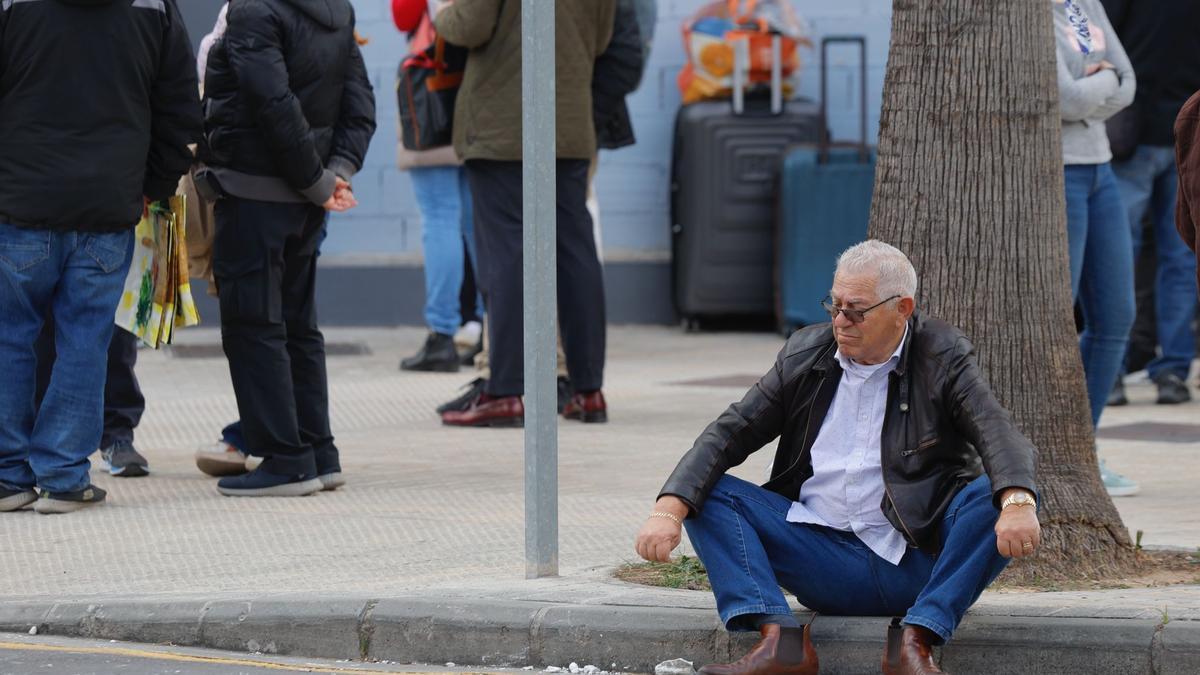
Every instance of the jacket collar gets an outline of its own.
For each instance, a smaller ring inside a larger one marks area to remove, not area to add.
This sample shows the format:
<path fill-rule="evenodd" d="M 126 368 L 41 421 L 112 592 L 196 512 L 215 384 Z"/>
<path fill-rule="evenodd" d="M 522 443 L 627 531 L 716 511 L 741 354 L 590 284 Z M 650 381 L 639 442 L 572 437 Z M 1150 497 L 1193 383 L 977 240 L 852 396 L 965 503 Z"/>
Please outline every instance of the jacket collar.
<path fill-rule="evenodd" d="M 814 364 L 813 370 L 826 374 L 833 372 L 840 373 L 841 367 L 836 358 L 837 344 L 833 332 L 832 323 L 830 322 L 827 337 L 828 342 Z M 915 311 L 908 321 L 905 335 L 902 344 L 899 363 L 892 374 L 898 377 L 903 377 L 907 371 L 911 356 L 911 345 L 918 327 L 919 319 L 919 313 Z"/>

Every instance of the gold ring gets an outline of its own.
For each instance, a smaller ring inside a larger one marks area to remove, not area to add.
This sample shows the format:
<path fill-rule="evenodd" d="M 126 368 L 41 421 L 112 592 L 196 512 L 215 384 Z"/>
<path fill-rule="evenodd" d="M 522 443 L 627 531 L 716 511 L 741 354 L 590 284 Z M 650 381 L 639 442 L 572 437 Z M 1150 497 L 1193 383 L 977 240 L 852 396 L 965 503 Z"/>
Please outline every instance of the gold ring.
<path fill-rule="evenodd" d="M 1024 542 L 1023 544 L 1023 548 L 1033 548 L 1033 543 L 1031 542 Z"/>

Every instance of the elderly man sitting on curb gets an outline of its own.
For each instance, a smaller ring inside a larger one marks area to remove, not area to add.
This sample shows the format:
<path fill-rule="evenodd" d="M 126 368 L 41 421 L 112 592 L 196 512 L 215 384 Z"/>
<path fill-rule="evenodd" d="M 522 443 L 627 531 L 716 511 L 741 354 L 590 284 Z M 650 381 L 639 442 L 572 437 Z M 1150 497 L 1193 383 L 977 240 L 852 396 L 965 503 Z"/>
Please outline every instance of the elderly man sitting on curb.
<path fill-rule="evenodd" d="M 839 258 L 830 298 L 824 303 L 833 323 L 808 326 L 792 335 L 765 376 L 704 431 L 670 476 L 637 540 L 637 553 L 647 560 L 666 561 L 685 527 L 709 574 L 720 616 L 728 630 L 759 630 L 763 639 L 736 663 L 706 666 L 700 673 L 719 675 L 818 673 L 818 661 L 806 627 L 792 615 L 780 585 L 807 607 L 822 614 L 903 616 L 890 627 L 881 670 L 888 675 L 939 673 L 931 648 L 948 640 L 967 610 L 1012 558 L 1032 555 L 1039 544 L 1034 477 L 1036 451 L 994 397 L 977 366 L 970 341 L 951 325 L 915 312 L 916 272 L 907 257 L 894 247 L 872 239 L 848 249 Z M 761 487 L 724 474 L 775 438 L 780 438 L 769 481 Z"/>

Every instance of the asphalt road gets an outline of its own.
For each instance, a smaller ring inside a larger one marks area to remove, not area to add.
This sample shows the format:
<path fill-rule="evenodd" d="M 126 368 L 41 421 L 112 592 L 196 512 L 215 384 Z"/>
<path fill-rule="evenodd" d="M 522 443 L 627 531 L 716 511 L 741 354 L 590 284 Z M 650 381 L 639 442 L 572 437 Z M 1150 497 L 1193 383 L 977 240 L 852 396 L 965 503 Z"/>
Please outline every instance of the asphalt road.
<path fill-rule="evenodd" d="M 0 634 L 0 675 L 258 675 L 288 673 L 372 674 L 401 673 L 408 675 L 423 673 L 439 674 L 467 672 L 456 668 L 350 662 L 253 655 L 212 650 L 37 636 Z"/>

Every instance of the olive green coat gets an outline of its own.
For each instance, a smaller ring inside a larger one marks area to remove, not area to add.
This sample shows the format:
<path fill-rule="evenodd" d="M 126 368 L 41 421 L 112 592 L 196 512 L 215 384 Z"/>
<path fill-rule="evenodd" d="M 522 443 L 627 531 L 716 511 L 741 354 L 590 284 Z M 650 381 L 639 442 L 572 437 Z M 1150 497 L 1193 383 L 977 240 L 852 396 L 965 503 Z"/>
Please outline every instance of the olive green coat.
<path fill-rule="evenodd" d="M 470 49 L 465 76 L 456 101 L 453 136 L 455 150 L 461 159 L 518 160 L 522 159 L 521 0 L 455 0 L 435 16 L 435 28 L 446 41 Z M 604 51 L 612 35 L 616 0 L 555 0 L 557 119 L 557 157 L 567 159 L 591 159 L 597 150 L 592 114 L 591 84 L 595 60 Z"/>

